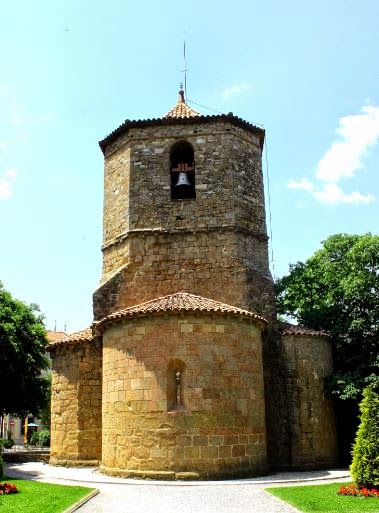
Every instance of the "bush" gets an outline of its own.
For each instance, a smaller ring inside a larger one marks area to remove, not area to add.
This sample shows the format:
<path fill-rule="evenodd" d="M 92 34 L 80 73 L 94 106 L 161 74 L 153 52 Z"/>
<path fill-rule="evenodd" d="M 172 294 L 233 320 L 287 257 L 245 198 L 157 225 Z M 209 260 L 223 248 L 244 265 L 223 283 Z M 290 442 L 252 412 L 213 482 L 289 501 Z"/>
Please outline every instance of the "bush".
<path fill-rule="evenodd" d="M 5 439 L 0 439 L 1 446 L 7 449 L 9 449 L 13 447 L 15 443 L 13 439 L 9 438 Z"/>
<path fill-rule="evenodd" d="M 34 446 L 39 445 L 39 433 L 38 431 L 34 431 L 31 436 L 30 439 L 29 444 Z"/>
<path fill-rule="evenodd" d="M 364 390 L 363 399 L 360 405 L 360 425 L 358 429 L 353 449 L 353 460 L 350 469 L 353 478 L 358 487 L 363 488 L 373 488 L 379 486 L 379 395 L 369 386 Z"/>
<path fill-rule="evenodd" d="M 42 429 L 39 433 L 39 444 L 44 447 L 48 447 L 50 444 L 50 430 L 46 429 Z"/>
<path fill-rule="evenodd" d="M 50 431 L 47 429 L 43 429 L 40 431 L 34 431 L 30 439 L 30 445 L 36 445 L 44 447 L 48 447 L 50 444 Z"/>

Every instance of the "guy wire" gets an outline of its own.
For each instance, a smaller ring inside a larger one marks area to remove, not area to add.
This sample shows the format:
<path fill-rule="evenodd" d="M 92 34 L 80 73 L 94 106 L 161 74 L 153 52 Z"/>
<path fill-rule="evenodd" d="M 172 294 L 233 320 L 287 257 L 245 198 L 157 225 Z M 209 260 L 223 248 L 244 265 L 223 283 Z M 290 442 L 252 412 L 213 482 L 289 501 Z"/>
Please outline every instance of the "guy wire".
<path fill-rule="evenodd" d="M 266 131 L 265 144 L 265 159 L 266 171 L 267 193 L 268 202 L 269 218 L 269 227 L 271 254 L 271 260 L 273 276 L 274 281 L 276 280 L 275 269 L 274 253 L 273 246 L 272 223 L 271 202 L 270 186 L 269 171 L 268 159 L 267 140 L 267 133 Z"/>

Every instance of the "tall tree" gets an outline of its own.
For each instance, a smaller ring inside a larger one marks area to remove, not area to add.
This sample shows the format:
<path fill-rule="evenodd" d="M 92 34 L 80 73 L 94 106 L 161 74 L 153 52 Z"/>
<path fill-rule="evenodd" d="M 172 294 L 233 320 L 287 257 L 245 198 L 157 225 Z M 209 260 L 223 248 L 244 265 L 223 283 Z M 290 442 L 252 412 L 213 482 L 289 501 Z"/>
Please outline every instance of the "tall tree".
<path fill-rule="evenodd" d="M 324 330 L 330 333 L 334 351 L 335 374 L 329 379 L 329 392 L 342 399 L 356 399 L 360 397 L 363 390 L 369 383 L 379 383 L 379 236 L 369 234 L 359 235 L 338 234 L 331 236 L 323 243 L 323 247 L 304 263 L 300 262 L 290 266 L 290 273 L 276 282 L 278 312 L 294 318 L 301 325 L 320 330 Z"/>
<path fill-rule="evenodd" d="M 12 297 L 10 293 L 5 290 L 0 281 L 0 414 L 10 414 L 21 417 L 31 413 L 36 413 L 43 406 L 46 399 L 46 391 L 47 383 L 45 379 L 40 372 L 48 367 L 48 361 L 45 355 L 45 349 L 47 342 L 46 333 L 38 307 L 34 304 L 28 305 Z"/>

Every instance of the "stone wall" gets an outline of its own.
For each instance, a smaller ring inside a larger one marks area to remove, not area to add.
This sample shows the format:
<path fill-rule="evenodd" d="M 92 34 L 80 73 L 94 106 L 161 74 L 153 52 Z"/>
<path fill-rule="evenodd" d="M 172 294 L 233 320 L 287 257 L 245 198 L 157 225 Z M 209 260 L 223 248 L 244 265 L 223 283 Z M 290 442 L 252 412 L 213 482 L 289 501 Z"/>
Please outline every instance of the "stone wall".
<path fill-rule="evenodd" d="M 66 345 L 62 344 L 54 346 L 51 350 L 53 358 L 52 379 L 51 449 L 50 463 L 66 465 L 80 465 L 97 464 L 101 459 L 101 363 L 102 359 L 101 350 L 101 343 L 92 341 Z"/>
<path fill-rule="evenodd" d="M 260 328 L 250 320 L 221 315 L 183 312 L 150 316 L 121 322 L 107 328 L 103 335 L 103 448 L 102 471 L 115 475 L 168 478 L 203 478 L 257 474 L 266 471 L 266 448 L 263 381 Z M 170 372 L 180 364 L 183 368 L 181 405 L 173 407 L 169 400 Z"/>
<path fill-rule="evenodd" d="M 265 233 L 265 214 L 261 165 L 261 144 L 258 135 L 237 127 L 226 121 L 220 121 L 198 127 L 195 122 L 191 125 L 183 125 L 133 128 L 106 149 L 105 156 L 104 200 L 104 246 L 108 247 L 128 231 L 159 228 L 188 229 L 206 228 L 222 225 L 239 225 L 258 233 Z M 196 185 L 196 200 L 170 200 L 170 151 L 174 143 L 179 140 L 185 140 L 193 146 L 194 150 Z M 246 209 L 250 210 L 246 217 Z"/>
<path fill-rule="evenodd" d="M 290 463 L 292 469 L 319 468 L 326 468 L 338 464 L 338 451 L 335 419 L 332 402 L 325 397 L 324 388 L 324 380 L 326 376 L 331 374 L 333 369 L 331 346 L 329 338 L 318 336 L 303 336 L 283 335 L 283 345 L 286 362 L 286 381 L 288 398 L 290 433 L 289 447 L 290 451 Z"/>
<path fill-rule="evenodd" d="M 288 405 L 289 395 L 287 391 L 287 360 L 279 330 L 276 322 L 271 322 L 263 335 L 263 360 L 266 406 L 267 452 L 269 467 L 274 470 L 287 470 L 291 469 L 291 463 L 290 450 L 291 430 Z"/>
<path fill-rule="evenodd" d="M 182 290 L 213 299 L 246 309 L 272 316 L 272 281 L 267 268 L 267 241 L 246 234 L 222 228 L 216 229 L 184 233 L 159 231 L 147 233 L 134 233 L 129 235 L 127 240 L 119 244 L 120 252 L 126 247 L 130 262 L 96 291 L 94 295 L 94 313 L 96 321 L 117 310 Z"/>
<path fill-rule="evenodd" d="M 180 290 L 184 290 L 243 308 L 255 309 L 264 315 L 269 307 L 266 291 L 272 291 L 272 281 L 268 265 L 267 242 L 261 160 L 261 142 L 258 134 L 252 133 L 225 120 L 197 126 L 195 119 L 193 124 L 155 126 L 131 129 L 105 150 L 104 236 L 103 245 L 103 273 L 100 286 L 94 295 L 94 315 L 97 320 L 116 310 Z M 194 149 L 196 180 L 196 199 L 170 200 L 170 149 L 175 142 L 183 139 L 191 143 Z M 223 286 L 227 278 L 228 287 Z"/>
<path fill-rule="evenodd" d="M 50 458 L 50 449 L 38 451 L 33 450 L 29 450 L 9 452 L 4 452 L 2 456 L 6 463 L 16 463 L 37 462 L 41 462 L 48 463 Z"/>

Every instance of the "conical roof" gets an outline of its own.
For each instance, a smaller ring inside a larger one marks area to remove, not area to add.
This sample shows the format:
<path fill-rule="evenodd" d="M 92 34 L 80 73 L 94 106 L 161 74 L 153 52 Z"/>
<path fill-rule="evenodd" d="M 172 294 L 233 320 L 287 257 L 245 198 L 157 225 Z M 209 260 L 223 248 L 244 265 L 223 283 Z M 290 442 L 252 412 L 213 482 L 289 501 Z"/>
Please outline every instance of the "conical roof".
<path fill-rule="evenodd" d="M 151 314 L 168 313 L 173 313 L 185 311 L 190 312 L 218 312 L 224 314 L 230 314 L 255 320 L 267 325 L 267 321 L 261 316 L 253 312 L 246 310 L 211 299 L 185 292 L 178 292 L 176 293 L 167 295 L 112 313 L 95 324 L 95 328 L 102 329 L 105 325 L 121 319 L 130 318 L 137 316 L 142 316 Z"/>
<path fill-rule="evenodd" d="M 201 116 L 201 114 L 189 107 L 186 103 L 184 95 L 184 91 L 181 89 L 179 92 L 178 100 L 175 106 L 166 113 L 163 117 L 166 118 L 189 118 L 194 117 Z"/>

